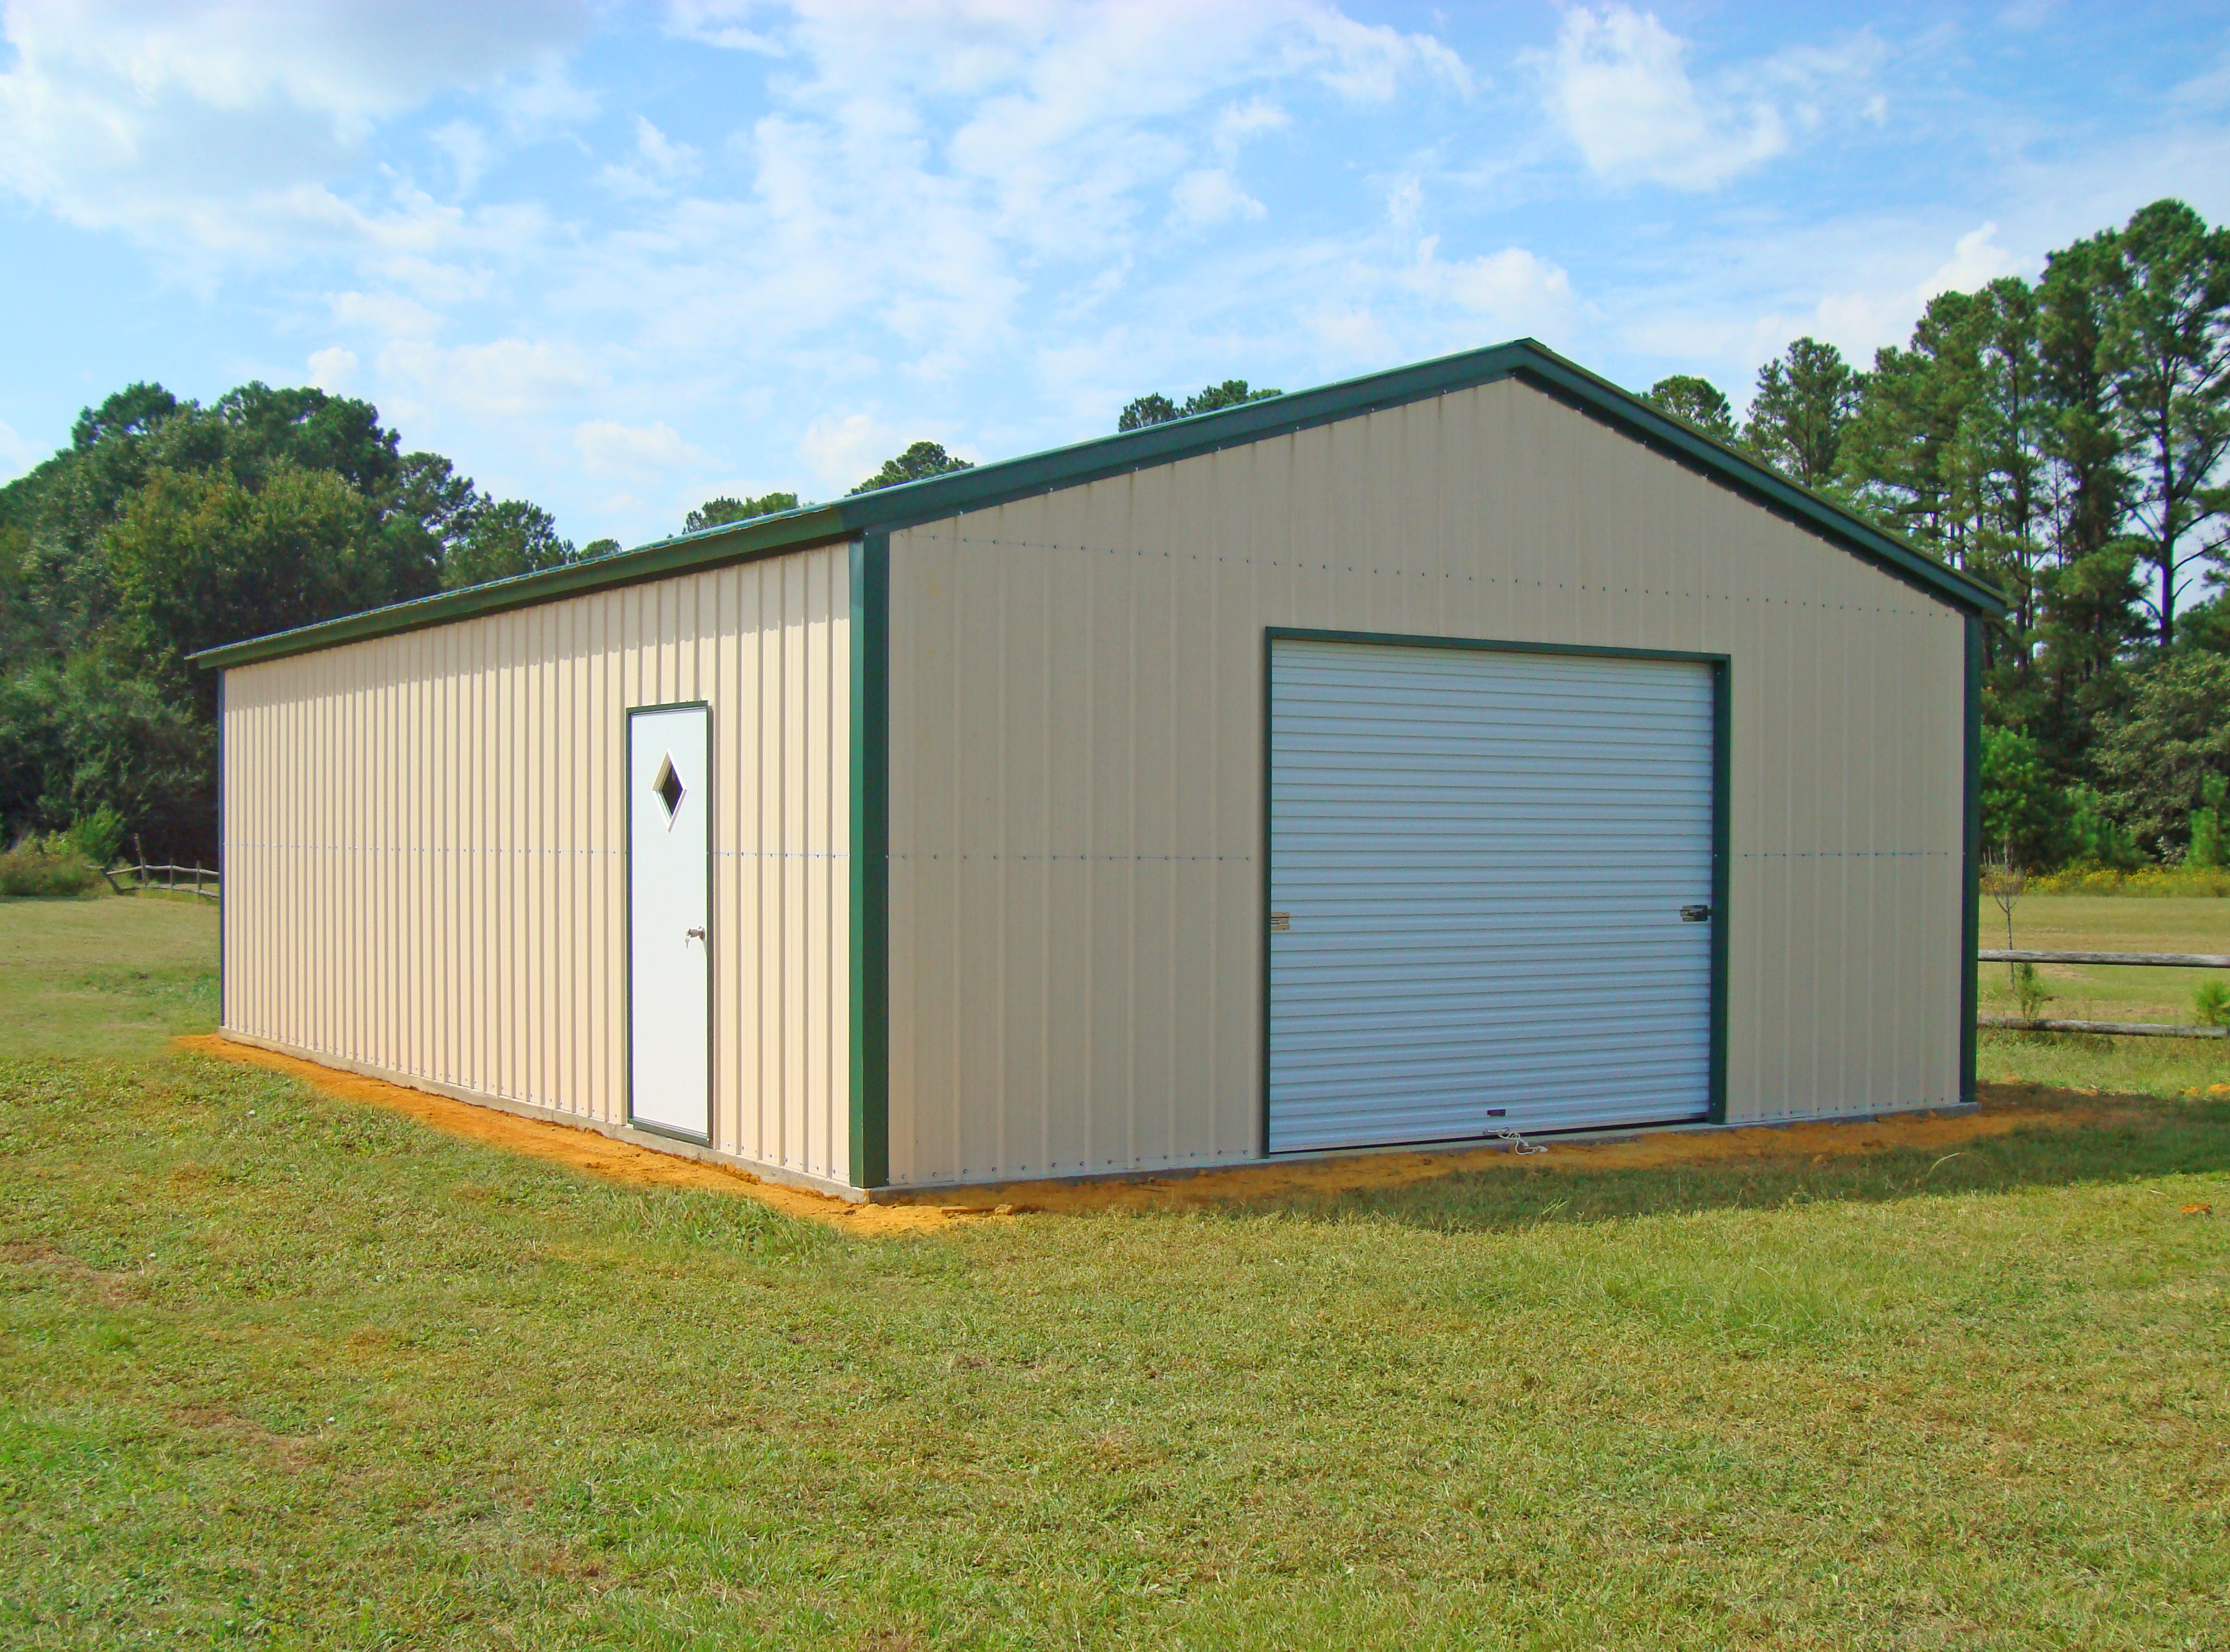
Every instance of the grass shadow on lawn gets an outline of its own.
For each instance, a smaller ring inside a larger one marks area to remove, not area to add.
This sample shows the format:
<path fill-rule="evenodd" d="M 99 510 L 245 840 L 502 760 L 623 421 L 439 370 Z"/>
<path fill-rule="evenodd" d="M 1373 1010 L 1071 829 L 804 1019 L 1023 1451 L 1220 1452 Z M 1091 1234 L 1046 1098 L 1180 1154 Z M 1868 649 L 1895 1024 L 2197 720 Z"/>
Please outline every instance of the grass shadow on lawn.
<path fill-rule="evenodd" d="M 1834 1154 L 1794 1150 L 1723 1160 L 1624 1167 L 1589 1163 L 1585 1156 L 1556 1149 L 1518 1166 L 1501 1164 L 1402 1186 L 1294 1192 L 1233 1201 L 1216 1209 L 1227 1216 L 1279 1215 L 1331 1223 L 1384 1223 L 1443 1231 L 1506 1231 L 1550 1224 L 1594 1224 L 1638 1217 L 1740 1209 L 1770 1210 L 1837 1201 L 1878 1203 L 1918 1197 L 2102 1184 L 2230 1170 L 2230 1098 L 2169 1101 L 2144 1096 L 2051 1099 L 2031 1095 L 2021 1099 L 2037 1122 L 1939 1147 L 1898 1147 Z"/>

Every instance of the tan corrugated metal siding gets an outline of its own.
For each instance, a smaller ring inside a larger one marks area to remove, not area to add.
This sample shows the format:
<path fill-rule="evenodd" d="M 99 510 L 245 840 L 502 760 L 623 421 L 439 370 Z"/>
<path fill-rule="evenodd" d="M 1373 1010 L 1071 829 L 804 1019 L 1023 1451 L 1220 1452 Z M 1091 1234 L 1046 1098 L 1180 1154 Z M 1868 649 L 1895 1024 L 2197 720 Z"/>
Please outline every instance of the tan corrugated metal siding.
<path fill-rule="evenodd" d="M 891 548 L 891 1174 L 898 1184 L 1196 1165 L 1260 1152 L 1260 833 L 1264 628 L 1276 627 L 1726 653 L 1732 661 L 1728 1104 L 1734 1120 L 1846 1115 L 1957 1101 L 1964 621 L 1886 574 L 1531 388 L 1509 380 L 896 533 Z"/>
<path fill-rule="evenodd" d="M 226 1027 L 251 1038 L 412 1081 L 545 1109 L 615 1128 L 624 1119 L 624 711 L 630 706 L 707 700 L 714 751 L 714 1148 L 748 1161 L 841 1182 L 848 1169 L 849 551 L 837 545 L 231 670 L 225 697 Z"/>

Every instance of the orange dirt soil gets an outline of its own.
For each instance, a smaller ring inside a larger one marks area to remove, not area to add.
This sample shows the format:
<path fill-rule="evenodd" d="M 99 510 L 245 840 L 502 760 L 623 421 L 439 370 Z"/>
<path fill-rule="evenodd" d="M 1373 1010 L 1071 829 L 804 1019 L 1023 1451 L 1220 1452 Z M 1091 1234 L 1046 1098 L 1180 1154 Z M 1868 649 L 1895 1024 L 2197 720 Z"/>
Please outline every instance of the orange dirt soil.
<path fill-rule="evenodd" d="M 338 1098 L 386 1108 L 460 1137 L 535 1156 L 622 1184 L 705 1189 L 753 1198 L 784 1214 L 873 1236 L 929 1231 L 957 1223 L 1026 1214 L 1175 1210 L 1303 1192 L 1324 1193 L 1402 1186 L 1460 1172 L 1530 1166 L 1533 1160 L 1494 1148 L 1386 1152 L 1103 1181 L 1028 1181 L 896 1196 L 901 1201 L 861 1205 L 761 1180 L 745 1172 L 616 1140 L 585 1128 L 520 1116 L 266 1051 L 211 1034 L 177 1038 L 182 1050 L 282 1071 Z M 2070 1128 L 2101 1118 L 2123 1105 L 2115 1098 L 2025 1086 L 1984 1086 L 1980 1112 L 1947 1115 L 1923 1112 L 1883 1118 L 1704 1131 L 1660 1131 L 1614 1140 L 1553 1141 L 1556 1167 L 1608 1170 L 1871 1153 L 1901 1148 L 1945 1149 L 2023 1127 Z"/>

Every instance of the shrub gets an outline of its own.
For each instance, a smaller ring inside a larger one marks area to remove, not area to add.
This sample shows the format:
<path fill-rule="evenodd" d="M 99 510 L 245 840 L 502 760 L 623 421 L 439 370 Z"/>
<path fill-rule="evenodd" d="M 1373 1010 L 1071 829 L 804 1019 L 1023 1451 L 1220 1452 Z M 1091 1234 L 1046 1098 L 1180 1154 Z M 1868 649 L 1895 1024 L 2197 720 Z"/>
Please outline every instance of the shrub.
<path fill-rule="evenodd" d="M 0 897 L 62 897 L 83 895 L 93 890 L 101 881 L 97 871 L 74 841 L 63 833 L 53 833 L 43 839 L 27 838 L 12 851 L 0 856 Z"/>
<path fill-rule="evenodd" d="M 2180 865 L 2175 866 L 2149 865 L 2131 871 L 2088 859 L 2028 879 L 2027 892 L 2040 895 L 2111 895 L 2143 897 L 2230 897 L 2230 869 Z"/>
<path fill-rule="evenodd" d="M 2079 782 L 2066 788 L 2063 795 L 2068 810 L 2063 828 L 2063 840 L 2072 858 L 2125 871 L 2136 871 L 2147 863 L 2134 834 L 2113 818 L 2106 799 L 2093 787 Z"/>
<path fill-rule="evenodd" d="M 113 867 L 121 849 L 126 832 L 125 822 L 114 808 L 104 803 L 89 815 L 82 816 L 69 827 L 67 836 L 78 852 L 95 869 Z"/>
<path fill-rule="evenodd" d="M 2222 819 L 2227 786 L 2221 775 L 2210 773 L 2201 779 L 2202 807 L 2191 812 L 2188 864 L 2201 867 L 2222 867 L 2225 864 Z"/>
<path fill-rule="evenodd" d="M 2230 987 L 2219 980 L 2207 979 L 2195 984 L 2193 997 L 2194 1020 L 2196 1025 L 2203 1026 L 2220 1026 L 2230 1023 Z"/>

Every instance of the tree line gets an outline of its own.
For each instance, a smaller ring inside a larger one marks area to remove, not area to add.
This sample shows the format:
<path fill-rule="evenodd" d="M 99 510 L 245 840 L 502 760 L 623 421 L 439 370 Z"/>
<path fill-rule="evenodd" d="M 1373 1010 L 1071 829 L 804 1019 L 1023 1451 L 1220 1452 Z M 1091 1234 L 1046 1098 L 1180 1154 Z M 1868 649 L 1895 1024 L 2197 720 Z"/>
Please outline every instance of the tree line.
<path fill-rule="evenodd" d="M 205 407 L 151 383 L 132 384 L 80 415 L 68 446 L 0 492 L 0 827 L 7 839 L 90 828 L 99 848 L 139 841 L 152 859 L 215 862 L 215 679 L 185 663 L 199 649 L 616 550 L 608 538 L 577 549 L 535 504 L 488 497 L 440 453 L 405 451 L 370 403 L 310 389 L 277 389 L 252 382 Z"/>
<path fill-rule="evenodd" d="M 1831 344 L 1800 337 L 1761 369 L 1743 415 L 1706 378 L 1676 374 L 1647 392 L 1658 408 L 2007 592 L 2013 612 L 1986 632 L 1982 806 L 1987 843 L 2027 865 L 2221 859 L 2223 790 L 2230 777 L 2230 237 L 2182 202 L 2166 200 L 2051 255 L 2034 283 L 2014 276 L 1930 300 L 1908 340 L 1854 366 Z M 135 383 L 81 415 L 67 447 L 0 492 L 0 829 L 7 840 L 102 821 L 158 859 L 214 856 L 214 681 L 184 662 L 203 647 L 616 551 L 609 538 L 576 548 L 532 502 L 490 498 L 439 453 L 406 451 L 367 402 L 250 382 L 206 407 Z M 1280 394 L 1229 378 L 1179 401 L 1153 391 L 1122 408 L 1125 432 Z M 922 440 L 885 462 L 854 494 L 968 468 L 938 443 Z M 693 532 L 798 507 L 796 492 L 709 498 L 686 518 Z"/>
<path fill-rule="evenodd" d="M 2013 613 L 1985 632 L 1983 822 L 1987 846 L 2033 869 L 2085 859 L 2128 867 L 2145 861 L 2221 863 L 2220 807 L 2230 762 L 2230 607 L 2222 595 L 2230 508 L 2230 235 L 2172 199 L 2143 208 L 2127 222 L 2052 253 L 2036 282 L 2013 277 L 1930 299 L 1906 344 L 1880 349 L 1870 368 L 1853 366 L 1830 344 L 1800 337 L 1762 369 L 1743 418 L 1709 380 L 1683 374 L 1659 381 L 1647 398 L 1666 411 L 1898 534 L 1943 562 L 1993 582 L 2008 596 Z"/>

